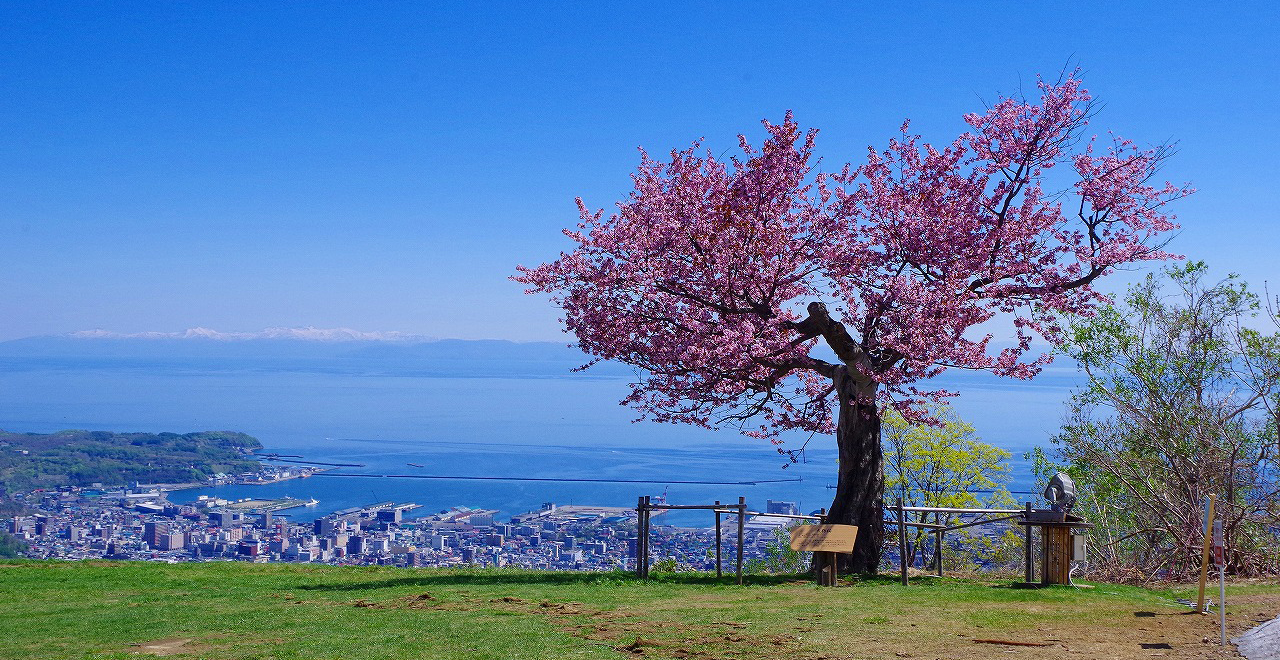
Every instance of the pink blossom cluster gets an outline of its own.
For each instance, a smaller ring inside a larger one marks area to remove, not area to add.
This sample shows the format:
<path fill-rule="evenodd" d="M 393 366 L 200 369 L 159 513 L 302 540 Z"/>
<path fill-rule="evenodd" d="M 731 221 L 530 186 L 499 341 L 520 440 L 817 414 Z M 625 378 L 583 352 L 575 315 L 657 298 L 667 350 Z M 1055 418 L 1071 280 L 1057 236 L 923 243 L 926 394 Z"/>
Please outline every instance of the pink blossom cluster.
<path fill-rule="evenodd" d="M 1119 265 L 1174 256 L 1159 249 L 1159 238 L 1177 226 L 1162 207 L 1192 190 L 1184 186 L 1150 183 L 1165 154 L 1115 137 L 1104 151 L 1093 139 L 1078 147 L 1092 110 L 1091 98 L 1073 73 L 1054 83 L 1041 81 L 1039 101 L 1005 97 L 985 112 L 964 117 L 972 129 L 941 148 L 924 142 L 905 125 L 884 150 L 869 149 L 865 163 L 818 175 L 811 164 L 816 130 L 802 131 L 789 112 L 781 124 L 763 123 L 770 137 L 757 149 L 740 136 L 742 155 L 724 160 L 702 153 L 699 143 L 660 162 L 642 152 L 633 193 L 608 217 L 578 201 L 582 222 L 566 233 L 578 246 L 535 269 L 521 266 L 515 279 L 529 286 L 528 293 L 549 293 L 584 351 L 598 359 L 620 361 L 639 368 L 626 403 L 652 419 L 711 427 L 731 422 L 754 437 L 774 437 L 783 430 L 832 431 L 833 369 L 842 369 L 910 416 L 918 418 L 919 403 L 953 393 L 917 390 L 915 384 L 951 368 L 977 369 L 1017 378 L 1032 378 L 1050 358 L 1043 354 L 1026 359 L 1034 336 L 1058 340 L 1063 314 L 1087 314 L 1104 299 L 1090 284 Z M 1016 346 L 993 352 L 990 335 L 972 337 L 973 328 L 999 315 L 1011 317 L 1019 339 Z M 804 304 L 813 301 L 832 302 L 842 318 L 840 329 L 804 332 Z M 1064 163 L 1076 182 L 1061 193 L 1045 187 L 1048 172 Z M 810 354 L 819 340 L 829 343 L 842 360 L 835 365 Z"/>

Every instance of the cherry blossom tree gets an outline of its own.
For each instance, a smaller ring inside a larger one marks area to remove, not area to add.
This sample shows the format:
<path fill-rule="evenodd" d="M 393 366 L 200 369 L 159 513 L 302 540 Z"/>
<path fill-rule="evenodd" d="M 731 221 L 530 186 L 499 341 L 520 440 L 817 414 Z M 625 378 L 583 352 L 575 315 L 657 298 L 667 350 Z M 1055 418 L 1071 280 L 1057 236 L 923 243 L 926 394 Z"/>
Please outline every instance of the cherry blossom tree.
<path fill-rule="evenodd" d="M 1029 354 L 1033 336 L 1059 341 L 1063 314 L 1086 314 L 1105 299 L 1091 284 L 1120 265 L 1172 257 L 1161 249 L 1163 235 L 1177 227 L 1163 207 L 1191 189 L 1153 181 L 1167 149 L 1143 149 L 1122 138 L 1083 138 L 1095 107 L 1075 72 L 1039 84 L 1039 100 L 1004 96 L 984 112 L 963 117 L 971 129 L 940 148 L 924 142 L 906 124 L 882 151 L 869 147 L 865 163 L 820 174 L 812 163 L 816 130 L 802 131 L 789 112 L 781 124 L 762 122 L 769 136 L 759 148 L 739 136 L 741 155 L 724 159 L 703 152 L 700 142 L 658 161 L 642 151 L 633 191 L 609 217 L 578 200 L 581 223 L 565 233 L 577 246 L 540 267 L 519 267 L 515 278 L 562 307 L 566 329 L 595 361 L 614 360 L 635 366 L 639 375 L 623 401 L 648 419 L 711 428 L 729 425 L 781 445 L 784 431 L 834 434 L 839 453 L 838 483 L 827 521 L 860 526 L 858 547 L 841 570 L 875 573 L 883 539 L 883 462 L 880 438 L 881 406 L 890 405 L 913 421 L 925 416 L 923 403 L 955 394 L 916 386 L 952 367 L 1023 379 L 1033 377 L 1051 357 Z M 1015 345 L 997 351 L 982 324 L 998 317 L 1011 319 Z"/>

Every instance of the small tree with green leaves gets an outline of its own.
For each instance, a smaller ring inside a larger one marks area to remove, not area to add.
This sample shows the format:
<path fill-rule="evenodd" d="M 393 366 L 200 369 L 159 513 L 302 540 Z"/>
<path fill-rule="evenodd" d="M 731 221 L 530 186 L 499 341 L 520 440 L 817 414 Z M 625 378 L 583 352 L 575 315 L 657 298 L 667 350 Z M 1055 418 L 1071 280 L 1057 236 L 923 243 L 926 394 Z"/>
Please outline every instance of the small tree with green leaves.
<path fill-rule="evenodd" d="M 885 461 L 886 497 L 901 497 L 906 506 L 950 508 L 984 508 L 1012 505 L 1013 501 L 1006 487 L 1010 477 L 1009 452 L 980 441 L 973 426 L 964 421 L 949 407 L 935 406 L 930 412 L 938 424 L 912 424 L 891 409 L 884 414 L 882 424 Z M 952 533 L 943 553 L 948 565 L 998 565 L 1006 562 L 1008 550 L 1005 546 L 1016 542 L 1016 534 L 1006 540 L 1006 534 L 998 532 L 993 537 L 988 530 L 972 528 Z M 920 557 L 924 564 L 936 567 L 937 560 L 931 534 L 922 528 L 912 528 L 908 533 L 907 555 L 911 558 Z M 908 521 L 948 526 L 957 523 L 959 514 L 932 512 L 909 512 Z"/>
<path fill-rule="evenodd" d="M 810 568 L 813 553 L 795 550 L 791 548 L 790 543 L 791 531 L 797 526 L 810 523 L 800 522 L 786 527 L 781 526 L 773 528 L 773 538 L 766 543 L 763 557 L 751 561 L 748 565 L 748 570 L 753 573 L 786 574 L 797 574 L 807 572 Z"/>

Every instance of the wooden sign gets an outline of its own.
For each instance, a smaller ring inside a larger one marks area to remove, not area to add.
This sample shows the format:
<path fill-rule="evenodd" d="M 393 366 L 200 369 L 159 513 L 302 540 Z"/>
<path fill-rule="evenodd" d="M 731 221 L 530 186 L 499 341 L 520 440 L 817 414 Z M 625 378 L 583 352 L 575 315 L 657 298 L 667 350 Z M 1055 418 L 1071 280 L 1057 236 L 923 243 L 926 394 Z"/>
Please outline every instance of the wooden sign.
<path fill-rule="evenodd" d="M 801 551 L 830 552 L 848 553 L 853 551 L 857 535 L 858 527 L 851 525 L 826 524 L 822 525 L 799 525 L 791 529 L 790 547 L 794 550 Z"/>

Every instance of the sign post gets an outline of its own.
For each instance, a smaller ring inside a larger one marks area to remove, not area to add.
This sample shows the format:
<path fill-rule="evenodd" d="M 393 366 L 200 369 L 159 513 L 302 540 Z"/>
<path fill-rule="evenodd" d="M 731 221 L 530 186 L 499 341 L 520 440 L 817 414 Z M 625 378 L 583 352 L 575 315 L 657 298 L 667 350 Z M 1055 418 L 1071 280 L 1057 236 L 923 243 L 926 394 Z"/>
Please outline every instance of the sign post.
<path fill-rule="evenodd" d="M 856 540 L 858 527 L 850 525 L 827 524 L 799 525 L 791 529 L 790 548 L 797 551 L 812 551 L 823 555 L 822 561 L 817 562 L 821 568 L 818 577 L 819 586 L 836 586 L 838 564 L 836 560 L 836 553 L 852 553 Z"/>
<path fill-rule="evenodd" d="M 1197 605 L 1197 611 L 1205 614 L 1205 586 L 1206 582 L 1211 540 L 1211 522 L 1214 517 L 1215 494 L 1210 494 L 1207 499 L 1205 507 L 1205 513 L 1203 529 L 1202 560 L 1199 581 Z"/>

